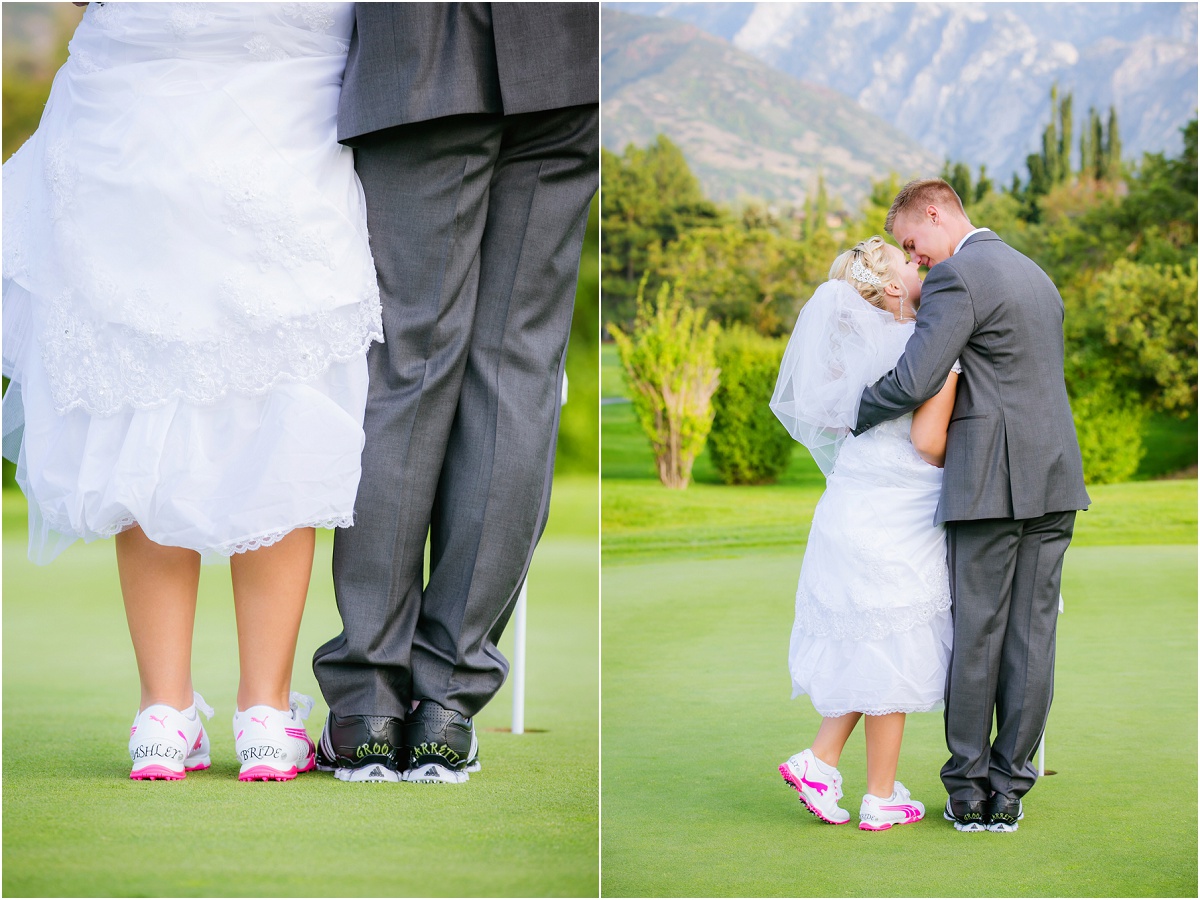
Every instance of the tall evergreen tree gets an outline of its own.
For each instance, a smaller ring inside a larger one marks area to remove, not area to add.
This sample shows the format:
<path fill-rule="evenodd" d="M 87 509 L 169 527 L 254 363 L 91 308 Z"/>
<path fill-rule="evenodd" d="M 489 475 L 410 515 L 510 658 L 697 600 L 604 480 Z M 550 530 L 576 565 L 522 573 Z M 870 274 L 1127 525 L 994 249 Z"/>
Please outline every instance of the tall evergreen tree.
<path fill-rule="evenodd" d="M 1055 175 L 1055 183 L 1063 183 L 1068 181 L 1072 173 L 1071 162 L 1073 127 L 1073 96 L 1069 92 L 1062 100 L 1058 111 L 1059 125 L 1059 135 L 1057 151 L 1057 169 Z"/>
<path fill-rule="evenodd" d="M 1118 124 L 1117 113 L 1114 106 L 1109 110 L 1107 133 L 1103 153 L 1104 176 L 1107 180 L 1115 181 L 1121 177 L 1121 143 Z"/>

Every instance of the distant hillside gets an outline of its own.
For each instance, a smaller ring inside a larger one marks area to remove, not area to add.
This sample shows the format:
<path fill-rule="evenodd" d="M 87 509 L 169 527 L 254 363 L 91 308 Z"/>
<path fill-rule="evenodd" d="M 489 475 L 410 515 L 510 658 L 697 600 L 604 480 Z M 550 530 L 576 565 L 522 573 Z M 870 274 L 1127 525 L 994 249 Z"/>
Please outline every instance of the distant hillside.
<path fill-rule="evenodd" d="M 870 189 L 871 182 L 895 171 L 904 176 L 940 170 L 942 159 L 844 96 L 824 87 L 795 80 L 694 26 L 622 13 L 607 7 L 602 11 L 602 136 L 605 147 L 618 153 L 629 143 L 644 145 L 663 132 L 683 150 L 690 166 L 712 199 L 730 202 L 748 196 L 800 204 L 815 188 L 819 174 L 823 174 L 829 195 L 855 210 Z"/>
<path fill-rule="evenodd" d="M 1025 156 L 1039 149 L 1041 132 L 1049 120 L 1049 91 L 1053 82 L 1074 95 L 1077 135 L 1090 105 L 1105 113 L 1112 104 L 1117 108 L 1125 159 L 1138 159 L 1144 151 L 1178 154 L 1182 147 L 1179 129 L 1197 114 L 1197 3 L 762 3 L 620 3 L 611 8 L 693 24 L 793 77 L 820 84 L 848 95 L 907 134 L 937 156 L 987 166 L 994 179 L 1006 184 L 1014 171 L 1025 176 Z"/>

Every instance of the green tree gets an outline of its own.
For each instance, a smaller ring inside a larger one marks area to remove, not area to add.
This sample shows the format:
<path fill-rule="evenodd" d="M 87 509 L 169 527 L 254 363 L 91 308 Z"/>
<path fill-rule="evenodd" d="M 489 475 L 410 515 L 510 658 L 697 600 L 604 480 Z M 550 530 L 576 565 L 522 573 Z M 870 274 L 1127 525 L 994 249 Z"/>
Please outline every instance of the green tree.
<path fill-rule="evenodd" d="M 680 490 L 688 486 L 695 458 L 703 448 L 713 421 L 712 397 L 718 386 L 720 373 L 715 360 L 715 347 L 720 328 L 715 322 L 707 321 L 705 311 L 689 304 L 664 281 L 653 306 L 644 299 L 645 281 L 641 283 L 636 298 L 636 319 L 630 335 L 613 322 L 607 326 L 616 343 L 637 418 L 650 441 L 661 483 Z"/>
<path fill-rule="evenodd" d="M 1103 345 L 1105 363 L 1115 379 L 1137 393 L 1146 409 L 1184 414 L 1197 407 L 1197 263 L 1195 257 L 1186 265 L 1146 265 L 1122 259 L 1099 276 L 1086 321 L 1086 340 Z"/>
<path fill-rule="evenodd" d="M 815 190 L 805 200 L 802 236 L 805 240 L 810 239 L 821 233 L 828 233 L 828 218 L 830 205 L 823 173 L 818 173 L 817 185 Z"/>
<path fill-rule="evenodd" d="M 722 218 L 722 212 L 704 196 L 680 149 L 664 136 L 659 135 L 655 142 L 644 149 L 630 144 L 620 156 L 601 150 L 602 205 L 601 282 L 602 304 L 606 320 L 628 323 L 635 314 L 635 298 L 639 284 L 661 248 L 689 229 L 701 224 L 710 224 Z"/>
<path fill-rule="evenodd" d="M 743 323 L 766 335 L 776 335 L 790 329 L 801 306 L 824 276 L 819 265 L 811 264 L 810 248 L 832 242 L 828 232 L 804 242 L 790 239 L 767 227 L 745 227 L 738 223 L 727 222 L 719 226 L 699 227 L 686 232 L 664 250 L 655 272 L 662 278 L 673 281 L 697 305 L 705 307 L 712 317 L 723 324 Z"/>
<path fill-rule="evenodd" d="M 599 464 L 599 424 L 597 412 L 599 400 L 599 385 L 597 375 L 599 364 L 599 249 L 598 245 L 599 199 L 594 198 L 590 208 L 581 257 L 566 365 L 568 379 L 567 402 L 562 409 L 556 453 L 555 472 L 596 474 Z"/>
<path fill-rule="evenodd" d="M 1103 177 L 1114 182 L 1121 177 L 1121 142 L 1119 132 L 1117 113 L 1115 107 L 1110 107 L 1107 130 L 1101 155 L 1103 168 Z"/>
<path fill-rule="evenodd" d="M 795 442 L 770 409 L 768 401 L 773 392 L 787 339 L 767 339 L 742 326 L 723 330 L 717 344 L 717 360 L 721 373 L 721 383 L 713 398 L 714 418 L 708 444 L 714 467 L 725 484 L 771 484 L 787 466 Z"/>

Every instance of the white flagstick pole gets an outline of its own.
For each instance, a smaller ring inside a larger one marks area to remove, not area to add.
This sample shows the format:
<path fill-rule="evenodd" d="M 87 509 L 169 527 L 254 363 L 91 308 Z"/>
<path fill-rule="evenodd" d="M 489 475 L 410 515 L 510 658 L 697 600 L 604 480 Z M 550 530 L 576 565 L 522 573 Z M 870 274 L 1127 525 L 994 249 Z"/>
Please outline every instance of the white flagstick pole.
<path fill-rule="evenodd" d="M 1043 731 L 1043 735 L 1038 748 L 1038 754 L 1037 773 L 1039 778 L 1045 775 L 1045 731 Z M 1064 600 L 1060 592 L 1059 605 L 1059 615 L 1063 613 L 1065 606 Z"/>
<path fill-rule="evenodd" d="M 514 639 L 513 662 L 511 669 L 513 689 L 511 734 L 524 734 L 525 676 L 527 618 L 527 581 L 522 583 L 514 613 Z M 567 376 L 564 370 L 560 405 L 566 405 L 568 392 Z"/>
<path fill-rule="evenodd" d="M 511 733 L 517 735 L 524 733 L 524 711 L 525 677 L 527 586 L 527 582 L 522 584 L 515 610 L 513 664 L 512 668 L 513 684 L 512 718 Z"/>

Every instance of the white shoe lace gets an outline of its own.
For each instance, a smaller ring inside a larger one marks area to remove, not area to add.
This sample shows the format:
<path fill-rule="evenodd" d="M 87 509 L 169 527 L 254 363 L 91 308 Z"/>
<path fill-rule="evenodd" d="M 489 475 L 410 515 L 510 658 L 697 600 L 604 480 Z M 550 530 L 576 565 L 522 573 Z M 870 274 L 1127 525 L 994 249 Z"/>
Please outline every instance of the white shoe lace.
<path fill-rule="evenodd" d="M 290 708 L 300 720 L 307 720 L 311 712 L 314 705 L 314 701 L 312 697 L 292 690 L 289 696 Z"/>
<path fill-rule="evenodd" d="M 194 705 L 201 713 L 202 711 L 209 720 L 214 716 L 214 710 L 211 706 L 207 704 L 203 697 L 199 693 L 194 691 L 193 694 Z"/>

